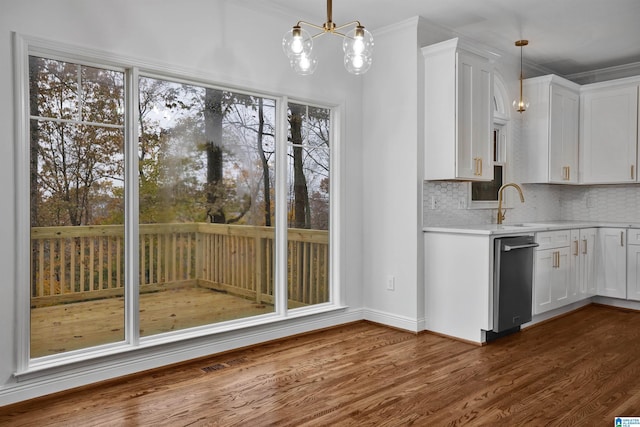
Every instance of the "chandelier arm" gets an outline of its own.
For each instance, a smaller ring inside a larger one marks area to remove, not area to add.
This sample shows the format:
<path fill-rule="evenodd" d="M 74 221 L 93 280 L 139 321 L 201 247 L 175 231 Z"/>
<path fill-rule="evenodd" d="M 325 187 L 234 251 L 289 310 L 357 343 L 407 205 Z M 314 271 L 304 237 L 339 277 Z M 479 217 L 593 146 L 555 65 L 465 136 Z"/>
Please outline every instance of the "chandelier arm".
<path fill-rule="evenodd" d="M 331 34 L 334 35 L 349 39 L 353 40 L 353 38 L 348 36 L 345 34 L 340 32 L 334 31 L 332 31 Z"/>
<path fill-rule="evenodd" d="M 343 28 L 356 24 L 354 25 L 365 28 L 361 25 L 360 21 L 355 20 L 345 24 L 343 24 L 334 28 L 334 32 L 336 30 L 344 29 Z"/>
<path fill-rule="evenodd" d="M 298 21 L 297 26 L 299 26 L 303 25 L 307 26 L 326 32 L 325 28 L 322 26 L 317 25 L 309 22 L 304 21 L 300 20 L 302 21 Z"/>

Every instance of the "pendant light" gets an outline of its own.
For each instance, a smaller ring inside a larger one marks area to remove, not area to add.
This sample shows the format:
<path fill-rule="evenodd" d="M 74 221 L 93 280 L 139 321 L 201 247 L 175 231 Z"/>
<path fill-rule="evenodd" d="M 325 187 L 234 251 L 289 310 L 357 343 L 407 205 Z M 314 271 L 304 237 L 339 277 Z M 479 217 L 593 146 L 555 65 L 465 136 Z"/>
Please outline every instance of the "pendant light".
<path fill-rule="evenodd" d="M 521 55 L 520 67 L 519 89 L 520 89 L 519 95 L 519 99 L 513 100 L 513 105 L 517 112 L 521 113 L 525 111 L 529 107 L 529 103 L 523 96 L 523 64 L 522 47 L 528 45 L 528 40 L 519 40 L 515 42 L 515 46 L 520 47 L 520 57 Z"/>
<path fill-rule="evenodd" d="M 283 49 L 290 61 L 291 66 L 298 74 L 307 75 L 314 73 L 318 63 L 313 51 L 313 39 L 328 33 L 339 36 L 343 38 L 344 63 L 345 67 L 350 73 L 358 75 L 366 72 L 371 67 L 374 42 L 372 36 L 359 21 L 354 21 L 338 26 L 332 20 L 332 0 L 327 0 L 327 21 L 321 25 L 317 25 L 300 20 L 293 28 L 284 35 L 282 42 Z M 321 32 L 312 36 L 302 26 L 310 27 Z M 354 27 L 345 34 L 338 31 L 350 27 Z"/>

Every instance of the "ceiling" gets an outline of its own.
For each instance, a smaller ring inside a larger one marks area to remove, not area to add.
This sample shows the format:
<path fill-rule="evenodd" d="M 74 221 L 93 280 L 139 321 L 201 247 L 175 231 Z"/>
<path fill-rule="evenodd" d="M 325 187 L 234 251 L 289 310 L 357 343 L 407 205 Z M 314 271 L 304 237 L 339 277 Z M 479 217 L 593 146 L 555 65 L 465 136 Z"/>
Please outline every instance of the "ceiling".
<path fill-rule="evenodd" d="M 523 51 L 525 62 L 537 66 L 542 70 L 565 76 L 640 62 L 640 0 L 386 0 L 334 0 L 333 5 L 333 21 L 338 25 L 357 19 L 372 32 L 375 40 L 375 30 L 419 15 L 427 20 L 506 53 L 520 54 L 519 48 L 515 47 L 514 42 L 520 39 L 527 39 L 531 42 Z M 326 2 L 322 0 L 261 0 L 270 3 L 279 10 L 286 10 L 298 19 L 320 24 L 326 21 Z"/>

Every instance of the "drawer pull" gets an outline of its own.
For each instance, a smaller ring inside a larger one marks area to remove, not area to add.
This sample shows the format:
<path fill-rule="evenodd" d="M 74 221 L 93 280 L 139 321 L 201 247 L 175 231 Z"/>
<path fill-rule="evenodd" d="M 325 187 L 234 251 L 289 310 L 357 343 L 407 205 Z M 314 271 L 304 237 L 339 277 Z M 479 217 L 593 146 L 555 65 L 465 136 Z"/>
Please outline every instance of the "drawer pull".
<path fill-rule="evenodd" d="M 587 240 L 585 239 L 583 239 L 583 252 L 581 253 L 586 254 L 587 254 L 588 248 L 587 244 Z"/>

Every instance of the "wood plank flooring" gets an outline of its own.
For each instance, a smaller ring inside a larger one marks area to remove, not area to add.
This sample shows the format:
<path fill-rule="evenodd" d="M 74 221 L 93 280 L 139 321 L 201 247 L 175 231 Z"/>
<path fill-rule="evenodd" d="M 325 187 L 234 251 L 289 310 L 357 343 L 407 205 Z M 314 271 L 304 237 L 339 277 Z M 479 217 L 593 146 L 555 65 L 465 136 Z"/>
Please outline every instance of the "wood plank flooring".
<path fill-rule="evenodd" d="M 585 308 L 481 347 L 426 333 L 417 335 L 365 322 L 360 322 L 176 365 L 0 408 L 0 425 L 7 426 L 421 426 L 491 425 L 498 426 L 611 426 L 615 416 L 640 416 L 640 313 L 592 305 Z"/>

